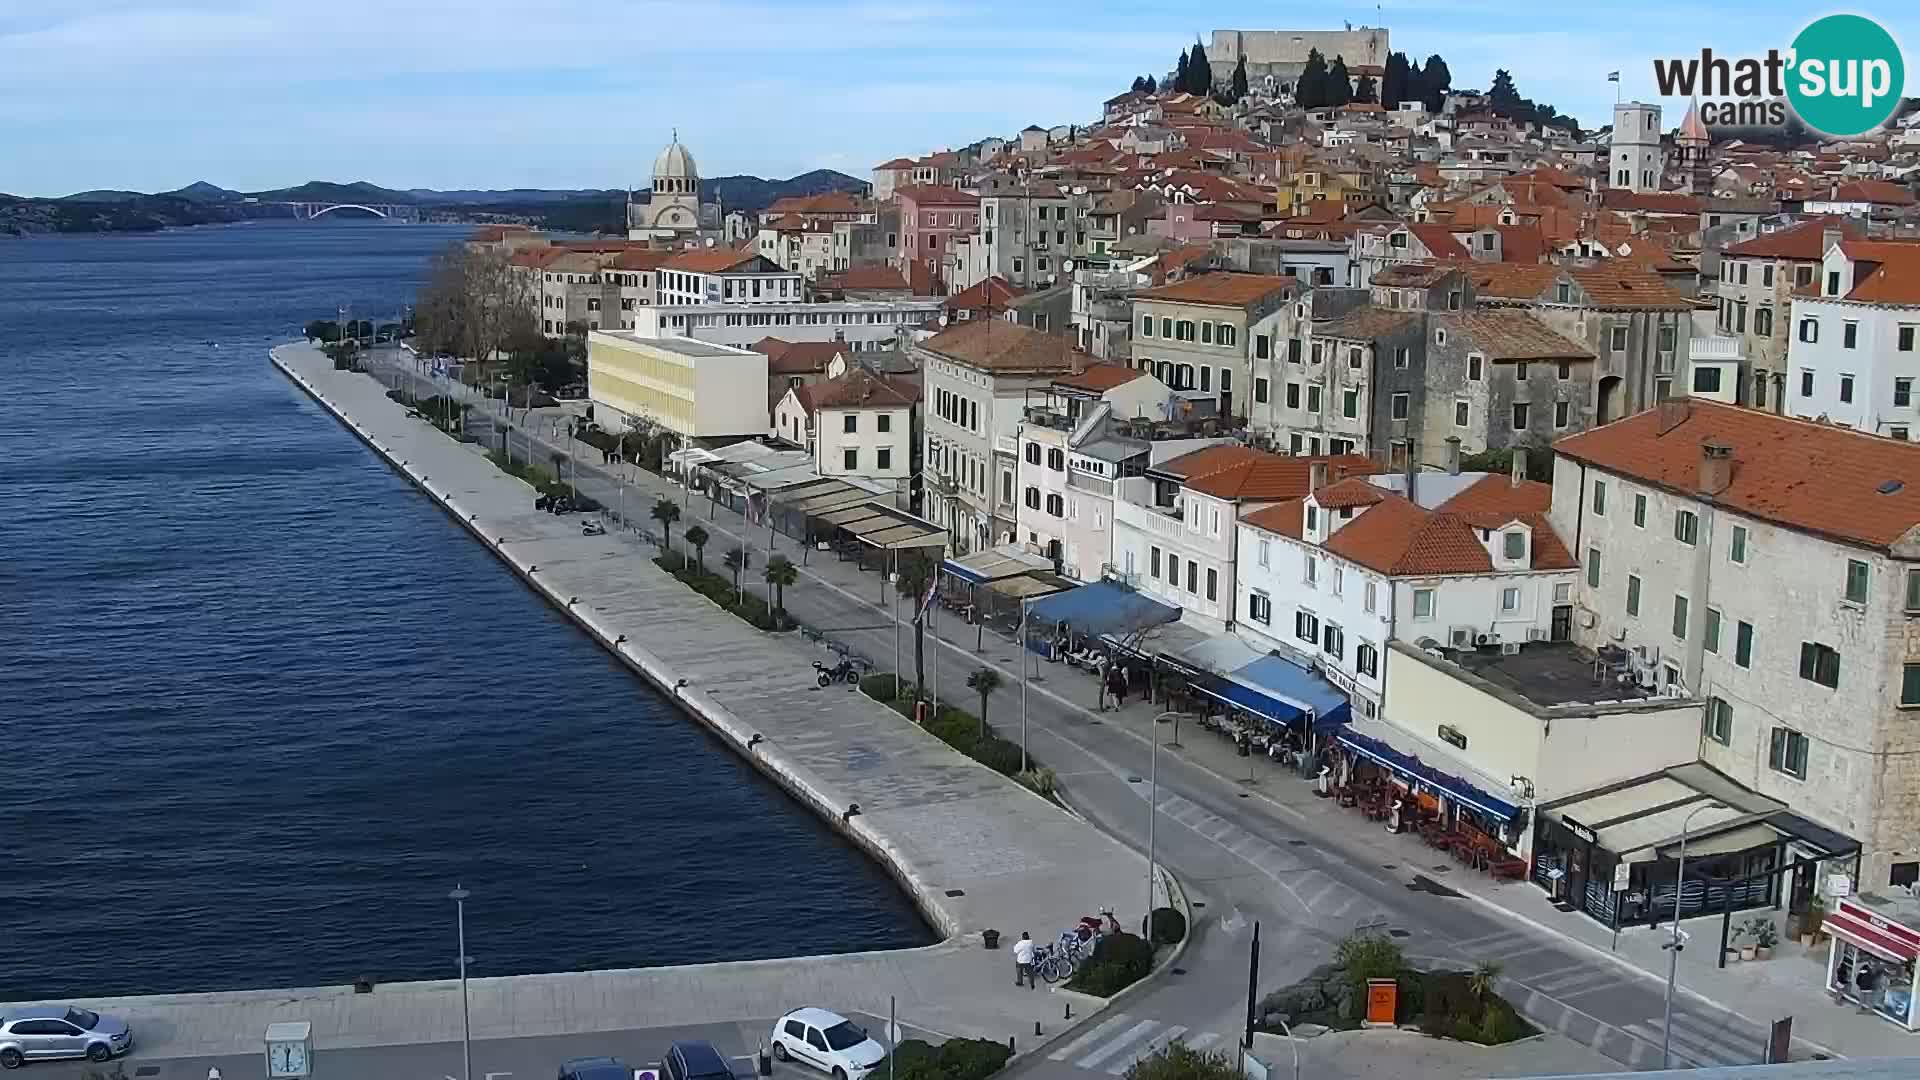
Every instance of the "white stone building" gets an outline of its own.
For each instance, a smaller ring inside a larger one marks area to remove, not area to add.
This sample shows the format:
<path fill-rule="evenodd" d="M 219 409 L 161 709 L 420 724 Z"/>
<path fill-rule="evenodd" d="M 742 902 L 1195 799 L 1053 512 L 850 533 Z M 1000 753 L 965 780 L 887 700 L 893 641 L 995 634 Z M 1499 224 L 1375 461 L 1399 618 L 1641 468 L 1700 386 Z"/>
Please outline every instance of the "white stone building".
<path fill-rule="evenodd" d="M 1920 428 L 1920 397 L 1915 396 L 1920 377 L 1920 243 L 1836 240 L 1826 251 L 1817 280 L 1818 296 L 1798 295 L 1793 302 L 1786 405 L 1790 415 L 1838 424 L 1868 433 L 1909 441 Z"/>
<path fill-rule="evenodd" d="M 808 299 L 803 276 L 757 254 L 722 248 L 712 248 L 682 253 L 661 263 L 655 276 L 659 305 L 740 304 L 794 304 Z"/>
<path fill-rule="evenodd" d="M 1660 192 L 1665 169 L 1662 146 L 1661 109 L 1659 105 L 1636 102 L 1620 102 L 1614 108 L 1612 133 L 1610 138 L 1608 174 L 1610 187 L 1635 192 Z"/>
<path fill-rule="evenodd" d="M 1422 473 L 1409 500 L 1403 474 L 1320 482 L 1309 495 L 1250 514 L 1242 521 L 1238 553 L 1238 622 L 1242 635 L 1325 668 L 1328 680 L 1349 693 L 1355 716 L 1393 715 L 1394 703 L 1384 699 L 1391 639 L 1470 650 L 1569 639 L 1575 560 L 1545 518 L 1552 492 L 1547 484 L 1483 474 Z"/>
<path fill-rule="evenodd" d="M 857 367 L 824 382 L 790 387 L 775 409 L 775 434 L 804 446 L 813 455 L 818 473 L 826 477 L 855 477 L 890 482 L 903 491 L 914 472 L 916 386 L 909 380 L 892 379 Z"/>
<path fill-rule="evenodd" d="M 938 318 L 943 301 L 932 297 L 892 301 L 867 301 L 744 303 L 657 306 L 633 311 L 634 333 L 646 337 L 683 336 L 744 348 L 770 335 L 788 341 L 840 341 L 853 353 L 890 348 L 902 332 L 917 329 Z"/>
<path fill-rule="evenodd" d="M 1912 881 L 1920 855 L 1920 637 L 1920 446 L 1727 405 L 1681 400 L 1557 442 L 1552 524 L 1573 546 L 1584 567 L 1575 587 L 1574 636 L 1583 646 L 1620 648 L 1622 676 L 1706 700 L 1699 758 L 1729 778 L 1862 845 L 1861 890 L 1884 889 L 1895 874 Z"/>
<path fill-rule="evenodd" d="M 702 204 L 700 197 L 700 178 L 692 155 L 677 139 L 677 131 L 672 141 L 657 157 L 653 167 L 652 187 L 646 202 L 628 201 L 626 211 L 629 240 L 682 241 L 719 225 L 718 205 Z"/>

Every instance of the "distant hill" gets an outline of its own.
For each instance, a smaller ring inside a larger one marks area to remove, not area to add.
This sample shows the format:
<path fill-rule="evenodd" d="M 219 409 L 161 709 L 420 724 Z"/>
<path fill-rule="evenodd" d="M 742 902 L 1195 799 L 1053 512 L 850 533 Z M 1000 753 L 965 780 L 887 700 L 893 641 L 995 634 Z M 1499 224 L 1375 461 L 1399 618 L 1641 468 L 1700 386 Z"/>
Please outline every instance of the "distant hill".
<path fill-rule="evenodd" d="M 97 202 L 75 196 L 62 199 L 22 199 L 0 196 L 0 236 L 38 233 L 147 232 L 176 227 L 231 222 L 246 216 L 239 204 L 203 204 L 171 196 L 133 194 L 133 198 L 120 198 L 123 193 L 108 191 Z"/>
<path fill-rule="evenodd" d="M 144 193 L 124 190 L 106 189 L 98 189 L 75 193 L 62 197 L 59 201 L 83 203 L 109 203 L 128 202 L 147 197 Z"/>
<path fill-rule="evenodd" d="M 364 202 L 394 204 L 414 204 L 422 201 L 409 192 L 389 189 L 364 181 L 343 184 L 324 181 L 310 181 L 294 187 L 249 193 L 251 197 L 264 201 L 307 202 Z"/>
<path fill-rule="evenodd" d="M 866 182 L 840 172 L 821 169 L 783 180 L 769 180 L 744 174 L 702 180 L 702 197 L 718 202 L 728 210 L 737 209 L 758 212 L 782 197 L 813 195 L 833 191 L 861 192 L 867 188 Z"/>
<path fill-rule="evenodd" d="M 624 194 L 621 189 L 537 189 L 521 188 L 497 190 L 456 190 L 408 189 L 407 193 L 423 203 L 445 205 L 476 205 L 556 203 L 577 200 L 603 200 Z"/>
<path fill-rule="evenodd" d="M 245 197 L 240 192 L 220 187 L 206 181 L 197 181 L 181 188 L 163 194 L 198 203 L 216 203 L 237 202 Z"/>

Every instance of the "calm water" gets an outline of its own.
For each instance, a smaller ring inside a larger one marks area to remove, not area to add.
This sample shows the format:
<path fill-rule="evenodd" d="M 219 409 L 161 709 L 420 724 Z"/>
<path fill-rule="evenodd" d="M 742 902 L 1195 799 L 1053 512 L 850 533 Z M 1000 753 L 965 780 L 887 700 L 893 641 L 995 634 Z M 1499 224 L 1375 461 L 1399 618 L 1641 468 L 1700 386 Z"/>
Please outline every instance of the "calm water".
<path fill-rule="evenodd" d="M 881 872 L 579 635 L 267 364 L 266 347 L 350 302 L 356 315 L 386 320 L 412 297 L 428 255 L 462 230 L 340 222 L 121 236 L 0 240 L 0 785 L 0 999 L 449 977 L 456 954 L 450 886 L 467 884 L 469 949 L 479 975 L 739 959 L 924 944 L 931 934 Z"/>

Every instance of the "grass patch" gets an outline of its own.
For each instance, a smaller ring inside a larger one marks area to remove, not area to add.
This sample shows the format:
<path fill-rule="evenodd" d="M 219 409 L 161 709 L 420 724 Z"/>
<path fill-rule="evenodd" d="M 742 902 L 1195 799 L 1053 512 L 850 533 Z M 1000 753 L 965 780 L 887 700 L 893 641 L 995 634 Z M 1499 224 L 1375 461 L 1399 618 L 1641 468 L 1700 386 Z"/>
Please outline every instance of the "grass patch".
<path fill-rule="evenodd" d="M 1019 745 L 998 736 L 991 724 L 984 724 L 971 712 L 942 703 L 925 728 L 948 745 L 999 773 L 1012 778 L 1052 801 L 1056 801 L 1054 771 L 1040 766 L 1027 754 L 1027 769 L 1022 772 L 1022 754 Z M 875 674 L 864 677 L 860 683 L 862 692 L 888 706 L 903 717 L 914 720 L 916 695 L 913 686 L 888 674 Z"/>
<path fill-rule="evenodd" d="M 790 629 L 791 623 L 783 614 L 771 611 L 763 598 L 749 591 L 736 592 L 732 579 L 713 572 L 703 572 L 695 562 L 677 553 L 668 552 L 654 559 L 655 564 L 717 605 L 759 629 L 776 632 Z"/>
<path fill-rule="evenodd" d="M 1086 964 L 1078 968 L 1066 985 L 1068 989 L 1103 997 L 1110 997 L 1148 975 L 1152 967 L 1154 946 L 1139 936 L 1124 932 L 1108 934 L 1100 938 Z"/>
<path fill-rule="evenodd" d="M 1371 935 L 1353 935 L 1340 944 L 1333 963 L 1316 968 L 1301 982 L 1268 995 L 1260 1004 L 1260 1030 L 1282 1032 L 1279 1019 L 1290 1025 L 1313 1023 L 1337 1030 L 1357 1030 L 1365 1014 L 1368 979 L 1391 978 L 1398 984 L 1396 1023 L 1435 1036 L 1488 1045 L 1512 1042 L 1538 1033 L 1494 987 L 1500 973 L 1498 965 L 1485 965 L 1473 972 L 1453 970 L 1424 971 L 1408 966 L 1397 943 Z"/>
<path fill-rule="evenodd" d="M 585 512 L 594 512 L 603 508 L 602 504 L 588 496 L 571 490 L 569 485 L 556 479 L 548 469 L 538 465 L 517 461 L 510 463 L 502 450 L 488 450 L 487 457 L 495 466 L 533 486 L 540 494 L 549 496 L 568 495 L 572 497 L 576 509 Z"/>
<path fill-rule="evenodd" d="M 1011 1050 L 1003 1043 L 985 1039 L 954 1038 L 936 1047 L 920 1039 L 905 1039 L 895 1047 L 891 1062 L 883 1059 L 870 1075 L 876 1078 L 894 1077 L 898 1080 L 983 1080 L 1000 1070 L 1011 1056 Z"/>

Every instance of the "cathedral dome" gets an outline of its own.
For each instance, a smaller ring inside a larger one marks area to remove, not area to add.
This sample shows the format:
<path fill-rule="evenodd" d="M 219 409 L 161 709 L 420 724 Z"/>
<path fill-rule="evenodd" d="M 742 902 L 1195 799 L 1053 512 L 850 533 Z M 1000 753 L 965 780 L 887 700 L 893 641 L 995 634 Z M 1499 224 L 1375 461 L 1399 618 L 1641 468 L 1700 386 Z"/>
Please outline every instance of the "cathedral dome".
<path fill-rule="evenodd" d="M 657 156 L 652 172 L 655 177 L 682 180 L 698 180 L 699 176 L 692 156 L 684 146 L 679 143 L 676 136 L 673 142 Z"/>

